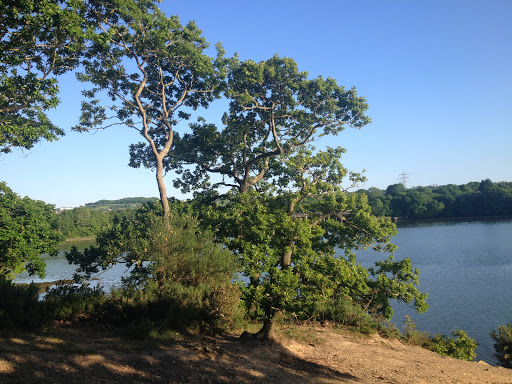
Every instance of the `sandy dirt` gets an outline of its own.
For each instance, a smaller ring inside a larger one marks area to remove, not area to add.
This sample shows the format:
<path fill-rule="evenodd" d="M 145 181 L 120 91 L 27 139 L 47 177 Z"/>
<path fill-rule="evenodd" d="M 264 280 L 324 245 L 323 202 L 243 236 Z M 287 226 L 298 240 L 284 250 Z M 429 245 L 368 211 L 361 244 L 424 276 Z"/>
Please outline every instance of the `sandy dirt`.
<path fill-rule="evenodd" d="M 416 346 L 403 345 L 400 341 L 384 339 L 377 335 L 365 337 L 316 326 L 300 326 L 292 329 L 297 336 L 291 339 L 285 337 L 283 329 L 278 330 L 274 341 L 265 345 L 255 342 L 243 342 L 235 335 L 227 335 L 158 343 L 128 341 L 112 335 L 110 331 L 91 326 L 59 326 L 44 332 L 37 336 L 24 334 L 0 337 L 0 383 L 239 383 L 405 383 L 409 384 L 436 383 L 482 384 L 487 383 L 512 384 L 512 370 L 475 362 L 466 362 L 441 356 Z"/>

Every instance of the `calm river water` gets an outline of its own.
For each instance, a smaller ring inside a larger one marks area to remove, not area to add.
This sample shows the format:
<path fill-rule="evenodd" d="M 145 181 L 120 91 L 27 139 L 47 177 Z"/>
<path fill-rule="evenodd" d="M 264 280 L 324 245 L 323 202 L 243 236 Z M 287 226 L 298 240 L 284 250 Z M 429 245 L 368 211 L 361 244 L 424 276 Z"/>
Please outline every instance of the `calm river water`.
<path fill-rule="evenodd" d="M 395 314 L 393 321 L 401 329 L 405 315 L 409 315 L 420 330 L 449 335 L 452 330 L 463 329 L 480 344 L 477 350 L 477 360 L 483 360 L 491 364 L 495 364 L 493 341 L 489 334 L 499 326 L 512 322 L 512 219 L 502 220 L 405 223 L 400 225 L 394 243 L 399 247 L 395 254 L 396 259 L 410 257 L 414 267 L 420 269 L 420 290 L 429 293 L 428 301 L 430 308 L 425 314 L 416 314 L 412 308 L 402 304 L 395 305 Z M 37 281 L 52 281 L 71 278 L 75 268 L 68 265 L 63 253 L 59 257 L 47 259 L 47 277 L 42 280 L 29 277 L 24 274 L 18 276 L 17 281 L 22 282 Z M 112 269 L 97 276 L 98 282 L 108 288 L 119 283 L 121 275 L 126 274 L 126 267 L 118 265 Z M 359 260 L 364 266 L 370 266 L 380 255 L 374 252 L 362 254 Z"/>
<path fill-rule="evenodd" d="M 58 256 L 54 257 L 44 256 L 47 265 L 46 270 L 46 276 L 42 279 L 35 276 L 29 276 L 26 271 L 16 276 L 16 282 L 24 283 L 28 283 L 32 281 L 37 283 L 42 282 L 50 282 L 65 279 L 72 279 L 76 269 L 76 265 L 70 265 L 65 256 L 66 251 L 70 251 L 73 244 L 80 250 L 95 244 L 94 240 L 84 242 L 68 243 L 60 244 Z M 106 271 L 102 271 L 97 274 L 93 275 L 93 279 L 90 284 L 93 285 L 100 284 L 106 291 L 112 287 L 120 285 L 122 276 L 127 275 L 128 270 L 124 264 L 118 264 Z"/>
<path fill-rule="evenodd" d="M 428 330 L 431 334 L 440 333 L 449 335 L 452 330 L 463 329 L 480 344 L 476 351 L 478 360 L 483 360 L 491 364 L 497 363 L 494 353 L 494 341 L 490 336 L 490 332 L 507 323 L 512 323 L 512 219 L 501 220 L 413 223 L 400 225 L 394 242 L 399 247 L 395 254 L 396 259 L 410 257 L 414 267 L 420 269 L 420 291 L 429 293 L 429 311 L 419 315 L 411 308 L 405 305 L 395 305 L 395 314 L 393 320 L 400 329 L 405 315 L 409 315 L 420 330 Z"/>

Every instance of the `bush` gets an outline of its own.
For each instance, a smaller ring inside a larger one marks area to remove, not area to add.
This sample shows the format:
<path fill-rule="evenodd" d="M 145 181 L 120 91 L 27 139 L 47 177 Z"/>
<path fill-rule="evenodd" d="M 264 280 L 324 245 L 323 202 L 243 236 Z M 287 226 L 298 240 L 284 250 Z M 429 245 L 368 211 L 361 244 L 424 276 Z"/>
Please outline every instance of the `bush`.
<path fill-rule="evenodd" d="M 459 359 L 469 361 L 473 361 L 476 356 L 475 350 L 478 345 L 475 340 L 467 336 L 466 332 L 462 330 L 456 330 L 452 332 L 453 338 L 443 335 L 437 334 L 432 337 L 432 340 L 434 344 L 432 348 L 433 351 L 442 355 L 450 356 Z"/>
<path fill-rule="evenodd" d="M 403 331 L 403 338 L 407 343 L 420 346 L 432 350 L 433 346 L 432 338 L 430 336 L 429 332 L 423 331 L 418 330 L 414 321 L 410 317 L 406 315 L 405 317 Z"/>
<path fill-rule="evenodd" d="M 147 297 L 148 315 L 151 320 L 165 320 L 166 326 L 181 330 L 197 327 L 201 332 L 215 332 L 223 330 L 229 325 L 239 301 L 239 290 L 231 282 L 238 266 L 234 255 L 214 241 L 211 233 L 199 230 L 197 222 L 193 218 L 186 215 L 170 217 L 168 223 L 157 216 L 153 222 L 145 244 L 148 254 L 152 255 L 148 266 L 149 272 L 143 288 L 143 293 Z"/>
<path fill-rule="evenodd" d="M 215 242 L 210 232 L 199 230 L 197 221 L 186 213 L 179 215 L 171 215 L 165 219 L 146 206 L 137 212 L 134 218 L 127 218 L 100 236 L 100 248 L 96 248 L 92 253 L 84 254 L 85 260 L 90 255 L 101 258 L 96 261 L 97 265 L 104 265 L 122 261 L 133 267 L 128 278 L 123 279 L 123 287 L 112 292 L 109 300 L 105 302 L 102 311 L 102 319 L 113 324 L 123 325 L 129 334 L 138 337 L 146 337 L 157 332 L 171 329 L 188 332 L 215 332 L 223 330 L 231 325 L 239 304 L 239 289 L 231 283 L 238 266 L 235 255 Z M 114 253 L 119 255 L 116 261 L 110 258 Z M 75 252 L 73 258 L 80 257 L 80 253 Z"/>
<path fill-rule="evenodd" d="M 334 302 L 332 306 L 327 307 L 326 317 L 338 324 L 345 326 L 349 326 L 360 332 L 370 334 L 378 331 L 379 323 L 370 316 L 359 304 L 355 303 L 349 298 L 342 298 Z"/>
<path fill-rule="evenodd" d="M 137 290 L 126 287 L 113 291 L 103 310 L 103 319 L 108 323 L 125 327 L 126 335 L 138 338 L 145 338 L 161 331 L 172 329 L 188 333 L 211 333 L 220 332 L 231 326 L 236 317 L 234 310 L 239 301 L 239 290 L 233 286 L 219 287 L 215 288 L 204 284 L 197 286 L 188 286 L 174 282 L 167 282 L 160 286 L 151 282 L 142 289 Z"/>
<path fill-rule="evenodd" d="M 86 285 L 79 286 L 67 285 L 60 285 L 49 290 L 45 297 L 45 301 L 55 320 L 75 321 L 80 318 L 98 318 L 106 300 L 106 296 L 100 286 L 93 288 Z"/>
<path fill-rule="evenodd" d="M 496 352 L 495 355 L 502 366 L 506 368 L 512 368 L 512 324 L 505 325 L 499 326 L 497 332 L 493 331 L 491 334 L 492 337 L 496 342 L 494 346 Z"/>
<path fill-rule="evenodd" d="M 417 330 L 416 325 L 410 318 L 408 315 L 404 321 L 404 329 L 402 339 L 409 344 L 418 345 L 444 356 L 450 356 L 461 360 L 472 361 L 475 359 L 476 355 L 475 350 L 478 345 L 475 340 L 467 336 L 466 332 L 462 330 L 456 330 L 452 332 L 453 338 L 444 335 L 438 334 L 430 336 L 429 332 Z"/>
<path fill-rule="evenodd" d="M 303 320 L 315 320 L 330 321 L 339 326 L 352 328 L 356 331 L 363 333 L 376 333 L 379 329 L 379 321 L 375 320 L 367 311 L 363 309 L 361 305 L 355 302 L 349 297 L 341 297 L 337 298 L 329 298 L 326 300 L 319 299 L 316 303 L 308 303 L 307 310 L 300 312 L 295 312 L 296 318 Z"/>
<path fill-rule="evenodd" d="M 5 330 L 12 329 L 34 330 L 39 329 L 52 320 L 52 316 L 45 303 L 39 300 L 38 288 L 35 284 L 31 284 L 23 286 L 14 284 L 10 281 L 0 279 L 0 328 Z"/>
<path fill-rule="evenodd" d="M 395 324 L 392 324 L 388 321 L 384 321 L 380 323 L 379 327 L 379 331 L 378 331 L 381 336 L 386 338 L 389 339 L 400 339 L 402 336 L 402 334 Z"/>

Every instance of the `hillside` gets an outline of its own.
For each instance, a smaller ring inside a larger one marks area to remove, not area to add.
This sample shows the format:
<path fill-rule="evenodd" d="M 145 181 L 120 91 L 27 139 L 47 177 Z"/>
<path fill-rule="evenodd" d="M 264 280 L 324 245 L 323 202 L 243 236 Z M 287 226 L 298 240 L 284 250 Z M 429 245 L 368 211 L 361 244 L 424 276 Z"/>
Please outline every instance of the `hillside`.
<path fill-rule="evenodd" d="M 377 335 L 369 336 L 357 336 L 347 332 L 343 333 L 327 328 L 303 326 L 278 330 L 275 342 L 266 345 L 242 343 L 234 334 L 210 338 L 184 340 L 158 344 L 129 342 L 113 336 L 111 332 L 94 327 L 61 327 L 46 331 L 39 336 L 0 337 L 0 383 L 7 383 L 161 383 L 398 383 L 457 383 L 461 384 L 512 383 L 512 371 L 482 363 L 460 361 L 452 358 L 444 357 L 415 346 L 407 346 L 396 340 L 386 340 Z M 295 339 L 283 338 L 285 333 L 295 333 Z"/>
<path fill-rule="evenodd" d="M 116 200 L 100 200 L 96 202 L 92 203 L 86 203 L 85 206 L 90 209 L 107 210 L 133 209 L 140 207 L 143 204 L 149 202 L 154 202 L 158 198 L 136 197 L 129 197 Z"/>

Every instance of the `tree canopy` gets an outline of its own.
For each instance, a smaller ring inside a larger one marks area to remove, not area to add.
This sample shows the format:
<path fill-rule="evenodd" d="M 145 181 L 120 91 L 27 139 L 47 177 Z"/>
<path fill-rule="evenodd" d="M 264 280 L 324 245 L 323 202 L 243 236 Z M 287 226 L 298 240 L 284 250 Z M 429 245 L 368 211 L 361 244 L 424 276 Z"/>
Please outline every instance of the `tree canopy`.
<path fill-rule="evenodd" d="M 512 215 L 512 183 L 506 182 L 499 182 L 495 183 L 487 179 L 480 182 L 472 182 L 462 185 L 449 184 L 449 185 L 407 188 L 400 184 L 389 185 L 384 192 L 374 187 L 367 190 L 359 190 L 358 193 L 363 193 L 367 195 L 374 214 L 378 216 L 389 216 L 407 219 L 446 218 Z"/>
<path fill-rule="evenodd" d="M 85 27 L 77 11 L 78 1 L 49 0 L 27 1 L 5 0 L 0 3 L 0 12 L 3 16 L 0 20 L 0 153 L 9 153 L 13 148 L 30 149 L 40 140 L 55 140 L 65 132 L 52 123 L 46 114 L 47 110 L 54 108 L 59 104 L 58 91 L 58 76 L 75 68 L 79 63 L 79 58 L 84 45 Z"/>
<path fill-rule="evenodd" d="M 0 182 L 0 279 L 12 278 L 13 276 L 26 270 L 31 274 L 35 274 L 40 277 L 45 277 L 45 260 L 39 256 L 44 253 L 53 255 L 57 252 L 55 246 L 65 238 L 59 231 L 52 228 L 51 224 L 54 215 L 53 206 L 40 201 L 33 200 L 27 197 L 20 197 L 9 188 L 4 182 Z"/>
<path fill-rule="evenodd" d="M 111 0 L 107 1 L 88 1 L 85 17 L 95 28 L 91 46 L 87 51 L 83 63 L 84 70 L 78 76 L 81 81 L 90 83 L 94 86 L 83 94 L 91 101 L 83 102 L 80 122 L 74 129 L 80 132 L 120 125 L 134 129 L 141 135 L 144 141 L 130 146 L 131 157 L 130 166 L 137 167 L 143 165 L 156 171 L 156 177 L 162 205 L 165 213 L 169 211 L 166 188 L 163 178 L 164 171 L 163 163 L 173 144 L 174 130 L 179 121 L 189 119 L 191 110 L 206 106 L 217 97 L 221 89 L 219 81 L 222 76 L 222 48 L 218 47 L 218 56 L 215 60 L 205 53 L 209 45 L 193 22 L 183 26 L 176 16 L 167 17 L 158 7 L 155 1 Z M 110 102 L 99 96 L 105 92 Z"/>
<path fill-rule="evenodd" d="M 364 98 L 358 96 L 355 89 L 346 90 L 333 79 L 320 77 L 310 80 L 305 72 L 299 72 L 296 62 L 290 58 L 281 58 L 277 55 L 269 59 L 258 63 L 251 60 L 232 63 L 228 78 L 229 111 L 224 114 L 223 121 L 224 126 L 220 129 L 212 124 L 200 121 L 191 125 L 192 134 L 186 134 L 176 140 L 176 155 L 167 163 L 169 168 L 174 169 L 183 176 L 174 183 L 185 192 L 201 188 L 216 189 L 220 187 L 237 188 L 241 193 L 271 180 L 277 182 L 284 177 L 283 162 L 302 148 L 307 148 L 313 142 L 324 135 L 337 135 L 348 125 L 359 129 L 371 121 L 364 113 L 368 107 Z M 213 175 L 219 175 L 212 185 L 209 178 Z M 191 170 L 183 165 L 195 165 L 195 169 Z"/>
<path fill-rule="evenodd" d="M 53 140 L 64 133 L 50 122 L 44 112 L 57 105 L 58 76 L 80 65 L 79 80 L 87 84 L 79 122 L 73 129 L 81 133 L 120 125 L 137 131 L 143 140 L 130 146 L 130 166 L 155 170 L 164 220 L 149 206 L 142 207 L 134 217 L 118 217 L 98 235 L 98 245 L 81 253 L 75 250 L 69 256 L 86 274 L 122 261 L 134 266 L 132 278 L 143 277 L 144 284 L 165 286 L 179 252 L 192 253 L 191 248 L 177 249 L 169 238 L 182 227 L 190 243 L 203 246 L 201 251 L 213 268 L 217 251 L 230 266 L 222 276 L 222 284 L 230 279 L 235 264 L 226 248 L 238 257 L 246 280 L 241 290 L 248 314 L 270 322 L 277 311 L 289 311 L 303 318 L 331 317 L 344 300 L 390 318 L 392 313 L 389 298 L 414 304 L 419 311 L 426 310 L 425 295 L 417 290 L 418 274 L 407 259 L 396 261 L 390 255 L 395 248 L 390 241 L 397 230 L 390 220 L 373 215 L 366 195 L 347 192 L 365 179 L 361 172 L 350 172 L 341 164 L 342 147 L 316 149 L 313 144 L 324 136 L 336 136 L 347 127 L 361 128 L 370 122 L 366 100 L 353 88 L 347 89 L 329 77 L 309 78 L 292 59 L 275 56 L 260 62 L 224 57 L 223 48 L 218 44 L 215 58 L 208 55 L 209 44 L 193 21 L 183 26 L 177 16 L 168 17 L 159 9 L 157 0 L 45 0 L 1 3 L 5 16 L 0 23 L 1 60 L 0 111 L 2 132 L 0 152 L 8 153 L 13 147 L 29 148 L 40 139 Z M 21 200 L 2 184 L 4 232 L 3 275 L 25 267 L 32 273 L 44 274 L 44 263 L 39 257 L 40 252 L 50 252 L 62 236 L 48 225 L 60 226 L 51 216 L 51 207 L 27 198 Z M 195 113 L 223 95 L 230 102 L 220 128 L 201 118 L 190 125 L 190 133 L 179 134 L 175 129 Z M 181 207 L 187 220 L 172 217 L 163 176 L 166 171 L 177 171 L 175 186 L 187 192 L 196 192 L 196 200 Z M 389 256 L 368 270 L 357 264 L 355 251 L 370 247 Z M 84 207 L 60 217 L 84 228 L 96 220 L 95 232 L 103 221 Z M 225 245 L 211 254 L 203 249 L 213 236 Z M 194 208 L 206 237 L 197 236 Z M 482 193 L 490 193 L 489 185 L 482 185 Z M 18 239 L 16 247 L 6 239 Z M 419 193 L 416 200 L 422 202 L 424 197 Z"/>

